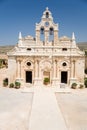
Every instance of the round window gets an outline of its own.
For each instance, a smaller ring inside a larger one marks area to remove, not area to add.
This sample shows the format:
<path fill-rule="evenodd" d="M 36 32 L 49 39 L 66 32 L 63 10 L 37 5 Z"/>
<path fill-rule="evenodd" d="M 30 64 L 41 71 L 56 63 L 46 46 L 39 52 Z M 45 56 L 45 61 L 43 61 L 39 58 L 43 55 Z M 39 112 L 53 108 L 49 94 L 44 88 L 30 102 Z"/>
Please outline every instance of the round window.
<path fill-rule="evenodd" d="M 66 66 L 67 66 L 67 64 L 65 62 L 61 65 Z"/>
<path fill-rule="evenodd" d="M 45 22 L 45 25 L 46 27 L 49 26 L 49 22 Z"/>
<path fill-rule="evenodd" d="M 27 62 L 27 66 L 31 66 L 31 63 L 29 62 Z"/>

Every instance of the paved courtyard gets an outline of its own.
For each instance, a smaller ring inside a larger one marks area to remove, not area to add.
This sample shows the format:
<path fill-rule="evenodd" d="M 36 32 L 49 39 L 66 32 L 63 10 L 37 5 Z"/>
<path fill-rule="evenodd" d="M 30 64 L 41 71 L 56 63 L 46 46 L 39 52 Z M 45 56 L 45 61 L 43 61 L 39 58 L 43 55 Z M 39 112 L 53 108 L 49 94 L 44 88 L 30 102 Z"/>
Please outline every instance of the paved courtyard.
<path fill-rule="evenodd" d="M 22 94 L 21 89 L 14 89 L 4 88 L 0 88 L 0 130 L 28 130 L 29 117 L 31 109 L 33 94 L 31 93 L 23 93 Z"/>
<path fill-rule="evenodd" d="M 63 94 L 56 93 L 57 102 L 58 102 L 60 109 L 66 122 L 67 126 L 69 130 L 87 130 L 87 89 L 81 89 L 83 90 L 77 89 L 79 90 L 72 90 L 72 91 L 70 94 L 66 94 L 62 93 Z"/>
<path fill-rule="evenodd" d="M 31 108 L 33 100 L 33 95 L 32 91 L 28 92 L 29 91 L 24 92 L 20 90 L 22 89 L 16 89 L 2 88 L 1 86 L 0 91 L 0 130 L 29 130 L 29 128 L 30 118 L 33 113 Z M 57 99 L 58 107 L 59 105 L 58 110 L 59 108 L 61 109 L 57 111 L 60 111 L 63 118 L 64 118 L 66 126 L 67 126 L 68 130 L 87 130 L 87 89 L 81 89 L 83 90 L 77 89 L 79 90 L 71 90 L 71 93 L 56 93 L 56 96 L 54 100 Z M 42 94 L 43 97 L 46 96 L 49 97 L 49 102 L 46 106 L 50 103 L 50 106 L 52 103 L 50 97 L 51 95 L 47 96 L 49 93 L 49 90 L 52 88 L 49 88 L 48 93 L 47 95 L 46 89 L 45 92 L 45 96 L 40 89 L 41 93 L 35 93 L 38 94 L 42 93 Z M 52 107 L 52 110 L 56 108 Z M 53 112 L 54 111 L 51 111 L 51 115 Z M 47 111 L 49 112 L 48 109 L 47 107 Z M 39 109 L 37 108 L 37 110 L 41 110 Z M 45 108 L 42 110 L 46 110 Z M 37 127 L 36 130 L 38 130 Z M 51 108 L 51 106 L 49 107 Z M 38 104 L 38 101 L 37 102 Z M 43 106 L 43 103 L 42 104 Z M 34 107 L 33 108 L 34 110 Z M 43 113 L 44 115 L 44 112 Z"/>

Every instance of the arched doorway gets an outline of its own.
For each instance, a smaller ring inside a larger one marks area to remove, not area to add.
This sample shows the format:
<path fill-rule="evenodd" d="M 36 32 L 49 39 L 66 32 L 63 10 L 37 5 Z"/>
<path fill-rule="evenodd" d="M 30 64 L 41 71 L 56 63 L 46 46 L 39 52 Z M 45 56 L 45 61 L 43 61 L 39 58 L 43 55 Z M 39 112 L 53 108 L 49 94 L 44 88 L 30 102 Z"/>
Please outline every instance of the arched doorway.
<path fill-rule="evenodd" d="M 49 57 L 44 57 L 46 58 L 41 60 L 43 61 L 40 62 L 41 71 L 42 77 L 42 81 L 44 85 L 44 79 L 47 78 L 49 79 L 49 82 L 48 82 L 50 85 L 51 77 L 51 73 L 52 65 L 50 60 Z"/>
<path fill-rule="evenodd" d="M 50 72 L 48 71 L 44 71 L 43 74 L 43 83 L 45 84 L 44 80 L 45 81 L 47 78 L 48 82 L 47 83 L 50 84 Z"/>

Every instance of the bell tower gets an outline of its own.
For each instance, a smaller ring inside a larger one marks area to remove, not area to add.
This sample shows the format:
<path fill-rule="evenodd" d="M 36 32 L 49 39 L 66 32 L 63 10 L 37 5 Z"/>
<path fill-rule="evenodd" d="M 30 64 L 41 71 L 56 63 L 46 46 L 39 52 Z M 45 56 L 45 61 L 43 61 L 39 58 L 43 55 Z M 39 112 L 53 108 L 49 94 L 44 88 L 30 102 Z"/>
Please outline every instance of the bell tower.
<path fill-rule="evenodd" d="M 40 23 L 36 23 L 36 43 L 38 44 L 43 42 L 45 46 L 46 45 L 50 45 L 48 44 L 51 43 L 55 45 L 58 43 L 58 24 L 56 24 L 54 23 L 52 15 L 48 8 L 48 6 L 45 11 L 44 11 L 42 16 L 41 21 Z"/>

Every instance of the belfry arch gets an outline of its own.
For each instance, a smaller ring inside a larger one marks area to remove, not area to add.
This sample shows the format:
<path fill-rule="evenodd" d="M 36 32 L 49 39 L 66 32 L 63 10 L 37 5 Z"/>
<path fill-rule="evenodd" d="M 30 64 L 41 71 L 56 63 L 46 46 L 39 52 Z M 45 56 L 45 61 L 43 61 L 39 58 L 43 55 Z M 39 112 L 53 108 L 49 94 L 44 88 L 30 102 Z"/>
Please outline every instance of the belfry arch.
<path fill-rule="evenodd" d="M 43 45 L 49 45 L 50 42 L 54 42 L 54 45 L 57 44 L 58 40 L 58 24 L 56 24 L 54 23 L 52 15 L 48 8 L 46 8 L 46 9 L 43 13 L 43 15 L 41 19 L 41 22 L 37 24 L 36 22 L 36 39 L 37 43 L 40 43 L 44 41 L 46 43 Z"/>
<path fill-rule="evenodd" d="M 44 31 L 44 27 L 41 27 L 40 32 L 40 40 L 43 41 L 44 41 L 45 35 Z"/>
<path fill-rule="evenodd" d="M 54 29 L 55 28 L 51 27 L 49 29 L 49 42 L 52 41 L 54 41 Z"/>

